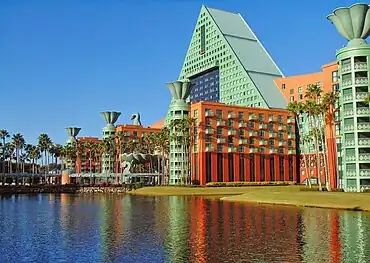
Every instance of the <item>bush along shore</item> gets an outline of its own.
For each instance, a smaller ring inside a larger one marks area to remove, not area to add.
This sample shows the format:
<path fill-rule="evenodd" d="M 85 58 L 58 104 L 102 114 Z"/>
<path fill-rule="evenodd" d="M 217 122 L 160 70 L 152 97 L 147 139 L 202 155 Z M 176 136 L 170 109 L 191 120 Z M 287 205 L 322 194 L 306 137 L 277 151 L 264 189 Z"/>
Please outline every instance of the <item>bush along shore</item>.
<path fill-rule="evenodd" d="M 50 193 L 72 193 L 70 194 L 77 193 L 124 193 L 141 188 L 143 185 L 140 183 L 133 184 L 113 185 L 106 184 L 91 186 L 86 186 L 74 184 L 64 185 L 17 185 L 19 186 L 11 185 L 6 185 L 0 186 L 0 195 L 25 194 Z"/>

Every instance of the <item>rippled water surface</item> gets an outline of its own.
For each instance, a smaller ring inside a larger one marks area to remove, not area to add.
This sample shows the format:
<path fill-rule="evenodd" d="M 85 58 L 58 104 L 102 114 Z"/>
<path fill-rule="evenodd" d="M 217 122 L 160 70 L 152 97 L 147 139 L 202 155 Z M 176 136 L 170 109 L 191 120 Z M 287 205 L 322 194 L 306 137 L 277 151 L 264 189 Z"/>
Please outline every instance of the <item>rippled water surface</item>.
<path fill-rule="evenodd" d="M 100 195 L 46 195 L 2 197 L 0 201 L 0 263 L 37 262 L 43 263 L 52 262 L 136 262 L 140 263 L 173 262 L 209 263 L 248 262 L 370 262 L 370 215 L 366 213 L 318 209 L 303 209 L 273 206 L 260 206 L 225 202 L 197 197 L 152 197 Z"/>

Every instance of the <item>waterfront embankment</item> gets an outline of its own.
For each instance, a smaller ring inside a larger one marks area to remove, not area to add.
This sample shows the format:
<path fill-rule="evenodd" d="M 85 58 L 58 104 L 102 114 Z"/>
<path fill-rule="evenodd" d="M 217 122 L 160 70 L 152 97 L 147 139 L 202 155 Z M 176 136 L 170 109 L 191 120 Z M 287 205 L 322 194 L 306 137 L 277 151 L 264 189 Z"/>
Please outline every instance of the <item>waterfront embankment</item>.
<path fill-rule="evenodd" d="M 262 186 L 260 187 L 220 187 L 216 188 L 212 187 L 199 188 L 175 187 L 146 187 L 130 192 L 132 194 L 154 196 L 183 196 L 187 195 L 210 196 L 219 196 L 221 201 L 244 202 L 277 205 L 285 205 L 301 207 L 308 207 L 327 208 L 362 211 L 370 211 L 370 193 L 353 193 L 335 192 L 301 191 L 303 186 Z"/>
<path fill-rule="evenodd" d="M 14 186 L 2 185 L 4 186 L 0 186 L 0 195 L 24 194 L 28 194 L 47 193 L 75 193 L 78 191 L 79 187 L 75 185 L 41 185 L 23 186 L 25 185 Z"/>

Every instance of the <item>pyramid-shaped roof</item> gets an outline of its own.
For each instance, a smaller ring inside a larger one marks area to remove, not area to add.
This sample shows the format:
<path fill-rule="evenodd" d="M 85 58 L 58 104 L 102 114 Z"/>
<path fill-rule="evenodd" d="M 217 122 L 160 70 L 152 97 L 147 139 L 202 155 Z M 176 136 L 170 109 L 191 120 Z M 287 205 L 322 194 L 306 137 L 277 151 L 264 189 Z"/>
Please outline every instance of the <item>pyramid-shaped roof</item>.
<path fill-rule="evenodd" d="M 263 46 L 251 29 L 240 14 L 229 12 L 207 7 L 205 7 L 211 16 L 237 57 L 258 89 L 269 108 L 286 108 L 287 102 L 284 96 L 274 82 L 275 78 L 283 77 L 283 74 Z"/>

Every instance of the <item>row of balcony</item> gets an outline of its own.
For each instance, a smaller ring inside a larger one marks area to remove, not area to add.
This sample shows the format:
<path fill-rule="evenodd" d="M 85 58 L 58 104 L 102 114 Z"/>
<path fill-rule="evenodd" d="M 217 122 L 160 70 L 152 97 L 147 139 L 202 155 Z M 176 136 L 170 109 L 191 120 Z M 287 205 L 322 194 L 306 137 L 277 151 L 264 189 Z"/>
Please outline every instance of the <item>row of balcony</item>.
<path fill-rule="evenodd" d="M 237 148 L 235 145 L 231 144 L 229 144 L 228 147 L 228 151 L 229 153 L 233 153 L 237 152 Z M 215 147 L 211 144 L 206 146 L 206 152 L 211 152 L 215 151 Z M 274 154 L 278 153 L 278 149 L 274 148 L 270 148 L 269 151 L 270 154 Z M 256 153 L 258 152 L 258 148 L 253 148 L 255 147 L 248 149 L 249 153 Z M 289 153 L 291 155 L 296 154 L 296 150 L 292 149 L 288 149 L 288 155 Z"/>
<path fill-rule="evenodd" d="M 361 101 L 365 100 L 365 99 L 368 95 L 370 93 L 366 92 L 358 92 L 355 97 L 357 101 L 358 100 Z M 344 102 L 353 101 L 353 94 L 347 94 L 342 96 Z"/>
<path fill-rule="evenodd" d="M 238 142 L 239 145 L 249 145 L 249 140 L 247 139 L 239 139 Z M 218 138 L 217 139 L 217 144 L 224 144 L 226 143 L 226 139 L 224 137 L 220 137 Z M 266 146 L 268 145 L 268 141 L 263 139 L 261 140 L 258 141 L 259 146 Z M 278 141 L 278 145 L 279 147 L 283 147 L 287 145 L 287 142 L 285 141 Z"/>
<path fill-rule="evenodd" d="M 361 147 L 370 147 L 370 138 L 359 138 L 358 141 L 358 146 Z M 354 146 L 355 146 L 355 140 L 351 139 L 353 140 L 345 140 L 345 146 L 349 147 Z"/>
<path fill-rule="evenodd" d="M 357 108 L 356 111 L 357 115 L 361 115 L 368 116 L 370 115 L 370 108 L 368 107 L 359 107 L 361 108 Z M 343 113 L 345 117 L 348 117 L 353 116 L 355 111 L 352 109 L 345 109 Z"/>
<path fill-rule="evenodd" d="M 370 177 L 370 169 L 359 169 L 359 173 L 354 169 L 347 169 L 346 172 L 346 177 L 356 177 L 358 175 L 361 177 Z"/>
<path fill-rule="evenodd" d="M 362 122 L 357 124 L 357 130 L 360 131 L 369 131 L 370 129 L 370 122 Z M 354 131 L 355 126 L 351 124 L 348 124 L 344 125 L 344 131 L 346 132 L 350 132 Z"/>
<path fill-rule="evenodd" d="M 355 83 L 353 84 L 358 85 L 367 85 L 368 83 L 368 78 L 366 77 L 356 77 L 355 79 Z M 351 86 L 353 83 L 351 79 L 347 79 L 349 80 L 343 80 L 341 84 L 344 87 Z"/>
<path fill-rule="evenodd" d="M 354 65 L 354 70 L 357 71 L 367 71 L 368 67 L 367 68 L 367 63 L 365 62 L 355 62 Z M 345 73 L 350 72 L 352 69 L 351 64 L 347 64 L 349 65 L 345 65 L 341 67 L 341 70 L 342 74 Z"/>
<path fill-rule="evenodd" d="M 370 154 L 368 153 L 359 153 L 358 157 L 358 161 L 370 161 Z M 356 162 L 357 160 L 356 161 L 356 156 L 354 155 L 346 155 L 345 160 L 346 158 L 346 161 L 352 162 Z"/>
<path fill-rule="evenodd" d="M 244 136 L 249 137 L 257 137 L 258 135 L 257 131 L 244 131 Z M 215 133 L 215 130 L 212 128 L 206 128 L 205 130 L 205 134 L 207 134 L 211 135 Z M 233 129 L 229 129 L 228 132 L 228 136 L 236 136 L 237 131 Z M 268 137 L 270 138 L 274 138 L 278 136 L 276 132 L 269 132 Z M 295 134 L 296 133 L 289 132 L 288 135 L 288 139 L 293 139 L 296 137 Z"/>
<path fill-rule="evenodd" d="M 205 117 L 214 117 L 215 115 L 215 113 L 211 110 L 207 110 L 205 113 Z M 237 114 L 233 112 L 229 112 L 227 118 L 230 119 L 235 119 L 237 118 Z M 248 116 L 248 120 L 252 121 L 254 120 L 258 120 L 258 116 L 255 114 L 251 114 Z M 277 117 L 275 116 L 269 116 L 268 119 L 269 122 L 277 122 Z M 295 119 L 293 118 L 288 118 L 287 121 L 287 123 L 295 123 Z M 221 123 L 224 120 L 219 119 L 216 121 Z M 281 120 L 278 122 L 282 122 Z M 220 118 L 219 115 L 218 118 Z"/>

